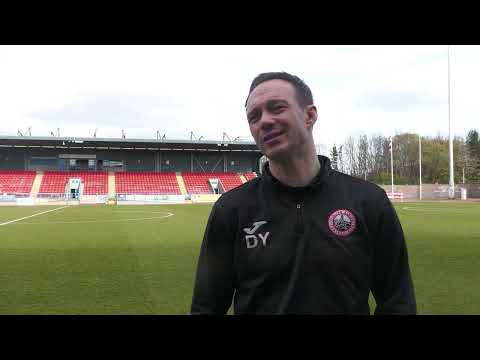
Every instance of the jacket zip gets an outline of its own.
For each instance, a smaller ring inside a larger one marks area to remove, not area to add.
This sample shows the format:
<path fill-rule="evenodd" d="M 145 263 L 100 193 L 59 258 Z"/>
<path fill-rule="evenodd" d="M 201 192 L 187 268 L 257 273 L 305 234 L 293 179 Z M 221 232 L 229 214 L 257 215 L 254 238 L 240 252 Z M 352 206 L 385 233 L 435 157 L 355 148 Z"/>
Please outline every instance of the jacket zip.
<path fill-rule="evenodd" d="M 303 220 L 302 207 L 303 209 L 302 203 L 298 202 L 296 205 L 297 211 L 297 217 L 296 232 L 302 234 L 304 233 L 304 225 Z"/>

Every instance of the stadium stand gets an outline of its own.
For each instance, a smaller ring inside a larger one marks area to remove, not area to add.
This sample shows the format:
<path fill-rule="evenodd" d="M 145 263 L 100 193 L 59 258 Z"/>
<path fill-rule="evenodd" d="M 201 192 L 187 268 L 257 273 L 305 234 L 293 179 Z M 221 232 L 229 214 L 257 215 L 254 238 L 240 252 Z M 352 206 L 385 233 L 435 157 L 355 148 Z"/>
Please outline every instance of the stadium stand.
<path fill-rule="evenodd" d="M 28 171 L 6 170 L 2 170 L 0 173 L 0 194 L 29 194 L 31 190 L 36 174 L 36 171 Z"/>
<path fill-rule="evenodd" d="M 84 185 L 83 194 L 86 195 L 106 195 L 108 190 L 107 181 L 107 172 L 81 171 L 45 171 L 42 182 L 40 186 L 39 194 L 63 194 L 65 191 L 65 186 L 69 178 L 80 178 Z"/>
<path fill-rule="evenodd" d="M 251 180 L 256 178 L 257 176 L 255 172 L 248 172 L 244 173 L 244 175 L 247 181 Z"/>
<path fill-rule="evenodd" d="M 237 173 L 218 173 L 215 175 L 219 178 L 223 185 L 225 189 L 225 191 L 228 191 L 242 185 L 242 181 Z"/>
<path fill-rule="evenodd" d="M 216 178 L 219 179 L 224 187 L 225 191 L 228 191 L 243 184 L 238 174 L 233 172 L 221 173 L 217 172 L 213 173 L 203 173 L 187 172 L 183 172 L 182 174 L 186 187 L 188 193 L 193 194 L 211 194 L 212 191 L 209 185 L 208 180 L 212 178 Z"/>
<path fill-rule="evenodd" d="M 117 172 L 115 174 L 116 194 L 146 194 L 144 195 L 152 194 L 181 194 L 180 188 L 178 184 L 175 172 L 166 172 L 162 173 L 154 172 Z"/>
<path fill-rule="evenodd" d="M 211 194 L 212 192 L 209 186 L 208 181 L 208 177 L 205 176 L 205 174 L 188 172 L 183 172 L 182 175 L 186 187 L 187 193 L 194 194 Z"/>

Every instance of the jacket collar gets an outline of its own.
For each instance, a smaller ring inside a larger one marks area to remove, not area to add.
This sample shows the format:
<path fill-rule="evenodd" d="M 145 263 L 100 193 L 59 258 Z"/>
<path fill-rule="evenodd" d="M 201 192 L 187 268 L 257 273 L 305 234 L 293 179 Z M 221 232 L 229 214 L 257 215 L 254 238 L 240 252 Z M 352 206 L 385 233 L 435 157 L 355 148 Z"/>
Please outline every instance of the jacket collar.
<path fill-rule="evenodd" d="M 262 178 L 268 183 L 279 190 L 294 192 L 303 192 L 307 190 L 312 190 L 317 188 L 321 186 L 324 181 L 329 174 L 331 170 L 331 164 L 329 158 L 318 154 L 318 158 L 320 162 L 320 169 L 316 176 L 312 180 L 308 185 L 300 187 L 293 187 L 285 184 L 280 181 L 274 177 L 271 173 L 269 169 L 269 162 L 266 162 L 263 167 Z"/>

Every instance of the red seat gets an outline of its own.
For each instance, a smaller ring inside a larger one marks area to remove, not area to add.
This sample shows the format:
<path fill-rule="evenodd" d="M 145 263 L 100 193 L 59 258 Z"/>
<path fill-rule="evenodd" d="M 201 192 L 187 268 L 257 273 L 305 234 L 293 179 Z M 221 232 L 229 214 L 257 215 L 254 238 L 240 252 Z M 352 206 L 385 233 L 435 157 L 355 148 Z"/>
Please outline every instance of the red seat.
<path fill-rule="evenodd" d="M 176 177 L 175 172 L 166 172 L 162 173 L 154 172 L 128 172 L 126 173 L 120 172 L 115 173 L 116 187 L 116 192 L 119 193 L 126 194 L 167 195 L 172 194 L 179 195 L 181 192 Z"/>
<path fill-rule="evenodd" d="M 188 193 L 195 194 L 212 194 L 208 180 L 212 178 L 216 178 L 220 180 L 225 190 L 228 191 L 238 186 L 242 185 L 242 181 L 237 173 L 230 172 L 226 173 L 217 172 L 213 173 L 200 173 L 184 172 L 182 174 Z"/>
<path fill-rule="evenodd" d="M 32 185 L 36 175 L 36 171 L 20 171 L 16 170 L 10 171 L 5 171 L 1 170 L 0 173 L 0 193 L 17 194 L 27 194 L 31 192 Z"/>
<path fill-rule="evenodd" d="M 44 193 L 63 194 L 65 191 L 65 186 L 70 178 L 80 178 L 84 186 L 83 190 L 83 194 L 88 195 L 106 195 L 108 192 L 108 177 L 107 172 L 101 172 L 67 171 L 63 172 L 59 171 L 45 171 L 40 188 L 39 193 Z"/>

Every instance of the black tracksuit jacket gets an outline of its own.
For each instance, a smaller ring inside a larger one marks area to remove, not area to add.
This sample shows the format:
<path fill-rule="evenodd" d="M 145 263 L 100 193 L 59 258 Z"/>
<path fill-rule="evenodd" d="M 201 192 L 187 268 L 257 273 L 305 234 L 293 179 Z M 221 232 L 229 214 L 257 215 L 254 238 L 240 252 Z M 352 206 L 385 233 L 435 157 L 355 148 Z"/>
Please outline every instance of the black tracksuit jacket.
<path fill-rule="evenodd" d="M 282 184 L 271 175 L 267 164 L 262 176 L 222 195 L 213 207 L 206 228 L 199 258 L 191 308 L 191 314 L 225 314 L 234 300 L 234 314 L 370 314 L 368 299 L 371 290 L 377 304 L 374 314 L 416 314 L 416 302 L 403 231 L 395 211 L 384 190 L 374 184 L 352 177 L 331 169 L 329 159 L 319 155 L 321 167 L 318 175 L 306 187 L 294 188 Z"/>

